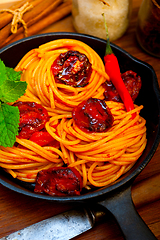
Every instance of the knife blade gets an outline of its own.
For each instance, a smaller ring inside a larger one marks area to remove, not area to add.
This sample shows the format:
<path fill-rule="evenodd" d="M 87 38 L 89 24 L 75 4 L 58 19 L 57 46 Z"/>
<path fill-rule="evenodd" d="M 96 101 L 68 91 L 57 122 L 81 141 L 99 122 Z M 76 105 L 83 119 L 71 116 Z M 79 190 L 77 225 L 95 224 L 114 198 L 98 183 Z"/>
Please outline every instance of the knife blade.
<path fill-rule="evenodd" d="M 94 205 L 94 211 L 89 208 L 84 208 L 82 207 L 78 209 L 70 210 L 39 222 L 20 230 L 0 239 L 1 240 L 35 240 L 39 239 L 44 240 L 68 240 L 72 238 L 85 232 L 93 227 L 96 221 L 99 221 L 104 218 L 105 214 L 106 214 L 102 209 L 101 207 L 97 205 L 96 208 Z"/>

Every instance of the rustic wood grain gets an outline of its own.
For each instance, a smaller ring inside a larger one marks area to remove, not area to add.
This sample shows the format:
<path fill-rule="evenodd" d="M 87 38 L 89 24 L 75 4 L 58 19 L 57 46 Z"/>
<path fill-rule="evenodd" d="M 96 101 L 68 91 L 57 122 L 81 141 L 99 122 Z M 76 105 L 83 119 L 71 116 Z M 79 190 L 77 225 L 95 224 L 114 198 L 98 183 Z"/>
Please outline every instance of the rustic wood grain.
<path fill-rule="evenodd" d="M 64 211 L 73 207 L 73 206 L 48 202 L 44 200 L 33 198 L 16 193 L 0 185 L 0 238 L 29 225 Z M 158 239 L 160 240 L 160 175 L 160 148 L 159 146 L 151 161 L 136 179 L 132 188 L 132 197 L 138 212 L 143 219 Z M 135 33 L 138 11 L 140 5 L 142 1 L 140 0 L 133 0 L 133 7 L 132 16 L 129 28 L 123 37 L 115 41 L 114 43 L 121 47 L 137 58 L 152 65 L 157 75 L 160 84 L 160 59 L 152 57 L 144 52 L 139 46 L 136 40 Z M 123 236 L 113 217 L 109 213 L 105 221 L 99 223 L 91 230 L 73 239 L 76 240 L 105 240 L 103 239 L 112 240 L 123 240 Z M 73 32 L 75 31 L 72 25 L 72 17 L 70 16 L 44 29 L 41 33 L 62 31 Z"/>

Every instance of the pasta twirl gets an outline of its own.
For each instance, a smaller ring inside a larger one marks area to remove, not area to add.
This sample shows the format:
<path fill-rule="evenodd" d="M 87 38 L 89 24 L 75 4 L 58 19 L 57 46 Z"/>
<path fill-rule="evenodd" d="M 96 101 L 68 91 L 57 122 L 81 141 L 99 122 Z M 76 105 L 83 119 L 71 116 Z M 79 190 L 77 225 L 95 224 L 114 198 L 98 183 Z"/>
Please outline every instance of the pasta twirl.
<path fill-rule="evenodd" d="M 62 156 L 62 152 L 58 149 L 54 147 L 50 146 L 48 146 L 42 147 L 35 143 L 26 139 L 21 139 L 17 138 L 15 143 L 19 144 L 17 148 L 16 146 L 9 148 L 11 147 L 3 148 L 5 147 L 0 147 L 0 166 L 6 170 L 8 172 L 14 177 L 27 182 L 35 182 L 35 179 L 38 172 L 43 169 L 47 169 L 53 167 L 63 166 Z"/>
<path fill-rule="evenodd" d="M 104 99 L 103 93 L 104 93 L 103 83 L 109 80 L 108 76 L 105 72 L 104 65 L 101 59 L 96 52 L 87 45 L 79 41 L 71 39 L 60 39 L 41 45 L 39 48 L 33 49 L 25 55 L 16 67 L 16 71 L 22 71 L 22 81 L 26 81 L 28 85 L 25 95 L 20 98 L 19 101 L 25 101 L 36 102 L 46 108 L 49 114 L 50 118 L 45 127 L 46 131 L 59 143 L 58 147 L 53 145 L 41 146 L 27 139 L 21 139 L 17 137 L 15 145 L 11 148 L 0 147 L 0 166 L 14 177 L 27 182 L 35 182 L 36 176 L 40 170 L 58 166 L 64 166 L 75 167 L 81 175 L 83 180 L 83 187 L 88 189 L 93 186 L 98 187 L 106 186 L 116 180 L 130 169 L 141 155 L 147 143 L 146 134 L 146 121 L 140 116 L 140 112 L 143 106 L 134 105 L 135 109 L 127 113 L 123 103 L 108 101 L 106 103 L 110 110 L 114 118 L 113 126 L 105 132 L 94 132 L 90 133 L 82 131 L 76 125 L 72 117 L 72 112 L 73 108 L 83 101 L 92 98 Z M 76 88 L 71 86 L 56 82 L 52 73 L 51 68 L 54 61 L 60 54 L 69 50 L 78 51 L 86 55 L 92 65 L 92 72 L 89 79 L 89 83 L 85 86 Z M 136 113 L 136 117 L 132 118 L 133 113 Z"/>
<path fill-rule="evenodd" d="M 84 43 L 80 41 L 76 40 L 66 39 L 60 39 L 45 44 L 36 49 L 32 50 L 24 56 L 16 68 L 17 71 L 23 71 L 22 81 L 24 80 L 28 82 L 28 87 L 25 95 L 20 100 L 24 101 L 28 100 L 33 101 L 40 103 L 45 107 L 47 107 L 49 111 L 53 113 L 60 114 L 66 111 L 70 112 L 74 106 L 78 105 L 82 101 L 87 99 L 91 97 L 103 98 L 104 89 L 101 85 L 108 79 L 108 75 L 104 72 L 104 65 L 101 58 L 99 56 L 94 50 Z M 51 66 L 56 58 L 62 53 L 63 53 L 69 50 L 78 51 L 86 55 L 92 65 L 92 73 L 90 77 L 89 83 L 87 86 L 79 88 L 75 88 L 71 86 L 58 83 L 58 85 L 55 81 L 53 75 L 51 71 Z"/>
<path fill-rule="evenodd" d="M 86 133 L 77 128 L 72 119 L 66 119 L 60 122 L 57 133 L 52 131 L 52 117 L 46 125 L 46 128 L 50 134 L 60 142 L 63 147 L 62 149 L 63 154 L 66 156 L 65 161 L 69 167 L 76 167 L 79 171 L 85 180 L 87 175 L 87 181 L 88 182 L 84 181 L 84 187 L 91 185 L 101 187 L 109 184 L 116 180 L 121 175 L 130 169 L 138 158 L 140 157 L 146 145 L 146 133 L 145 120 L 141 117 L 140 117 L 139 113 L 143 106 L 135 106 L 135 111 L 126 112 L 124 108 L 123 104 L 114 102 L 107 102 L 115 119 L 113 127 L 108 131 L 104 133 L 94 133 L 90 134 Z M 136 119 L 132 119 L 133 112 L 137 113 Z M 73 141 L 80 140 L 79 142 L 73 144 Z"/>

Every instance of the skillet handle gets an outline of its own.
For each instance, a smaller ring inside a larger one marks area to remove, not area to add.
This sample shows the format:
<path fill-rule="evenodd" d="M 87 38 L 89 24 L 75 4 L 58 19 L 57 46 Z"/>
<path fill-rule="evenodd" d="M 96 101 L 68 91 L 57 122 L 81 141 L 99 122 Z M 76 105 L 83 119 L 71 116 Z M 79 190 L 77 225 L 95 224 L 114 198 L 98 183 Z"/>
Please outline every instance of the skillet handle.
<path fill-rule="evenodd" d="M 103 206 L 109 210 L 114 216 L 118 223 L 123 233 L 126 240 L 155 240 L 157 239 L 142 219 L 136 210 L 133 203 L 131 196 L 131 186 L 130 186 L 125 189 L 125 190 L 121 191 L 118 195 L 116 193 L 105 200 L 98 203 Z"/>

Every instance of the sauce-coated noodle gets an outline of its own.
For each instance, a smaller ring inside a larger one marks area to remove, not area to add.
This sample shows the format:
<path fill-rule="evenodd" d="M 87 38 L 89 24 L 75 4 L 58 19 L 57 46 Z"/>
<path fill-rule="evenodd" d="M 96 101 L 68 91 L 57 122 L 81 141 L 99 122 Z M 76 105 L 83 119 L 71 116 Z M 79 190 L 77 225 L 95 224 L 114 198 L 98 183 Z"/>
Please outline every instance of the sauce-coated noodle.
<path fill-rule="evenodd" d="M 34 182 L 37 174 L 42 169 L 47 169 L 53 167 L 66 165 L 71 167 L 75 167 L 80 173 L 83 179 L 83 187 L 90 188 L 91 185 L 98 187 L 105 186 L 113 182 L 130 169 L 141 155 L 146 145 L 146 130 L 145 121 L 139 114 L 143 106 L 135 106 L 134 111 L 126 112 L 123 104 L 111 101 L 105 102 L 112 112 L 114 119 L 113 125 L 108 131 L 99 133 L 87 133 L 80 130 L 75 124 L 72 118 L 72 109 L 83 101 L 91 97 L 96 98 L 103 99 L 104 89 L 102 85 L 105 81 L 109 79 L 104 69 L 104 65 L 97 53 L 86 44 L 76 40 L 66 39 L 60 39 L 42 45 L 38 48 L 30 51 L 24 56 L 15 69 L 23 72 L 21 81 L 26 81 L 28 85 L 25 95 L 18 100 L 23 101 L 29 101 L 38 103 L 47 109 L 50 119 L 45 126 L 50 135 L 60 143 L 60 148 L 52 146 L 41 146 L 29 140 L 17 138 L 15 146 L 11 148 L 0 147 L 0 166 L 8 172 L 14 177 L 27 182 Z M 88 84 L 84 87 L 75 88 L 55 81 L 51 69 L 54 60 L 61 54 L 69 50 L 78 51 L 85 54 L 92 65 L 92 72 Z M 136 113 L 136 118 L 131 118 L 134 112 Z"/>

